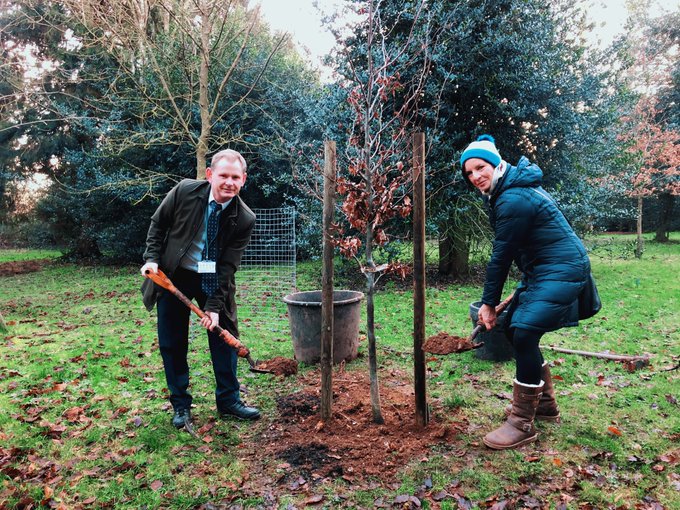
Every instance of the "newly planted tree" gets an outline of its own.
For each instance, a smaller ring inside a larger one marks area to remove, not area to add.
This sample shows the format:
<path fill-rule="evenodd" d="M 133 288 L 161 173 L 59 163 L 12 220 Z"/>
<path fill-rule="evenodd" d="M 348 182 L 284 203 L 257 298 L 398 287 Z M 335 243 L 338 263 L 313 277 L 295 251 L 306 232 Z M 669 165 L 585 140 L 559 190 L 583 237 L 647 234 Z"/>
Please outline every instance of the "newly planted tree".
<path fill-rule="evenodd" d="M 383 2 L 372 0 L 361 4 L 359 13 L 364 19 L 355 29 L 366 38 L 353 40 L 364 44 L 359 48 L 348 44 L 346 73 L 349 91 L 347 100 L 353 114 L 346 151 L 347 175 L 337 178 L 337 189 L 343 200 L 341 208 L 351 231 L 347 236 L 343 228 L 338 227 L 337 242 L 343 255 L 356 259 L 366 280 L 367 326 L 371 401 L 373 422 L 383 423 L 380 401 L 375 326 L 375 285 L 380 276 L 391 271 L 405 275 L 408 267 L 395 261 L 380 263 L 376 260 L 376 248 L 386 245 L 390 239 L 387 229 L 394 218 L 409 216 L 412 203 L 407 193 L 412 173 L 401 162 L 408 159 L 412 131 L 415 124 L 418 104 L 428 72 L 429 64 L 427 39 L 420 32 L 418 41 L 415 36 L 416 27 L 428 26 L 422 14 L 424 2 L 388 12 Z M 402 37 L 399 45 L 394 38 L 398 26 Z M 414 72 L 413 66 L 417 61 L 420 65 L 418 72 Z M 408 81 L 401 79 L 407 75 L 411 77 Z"/>

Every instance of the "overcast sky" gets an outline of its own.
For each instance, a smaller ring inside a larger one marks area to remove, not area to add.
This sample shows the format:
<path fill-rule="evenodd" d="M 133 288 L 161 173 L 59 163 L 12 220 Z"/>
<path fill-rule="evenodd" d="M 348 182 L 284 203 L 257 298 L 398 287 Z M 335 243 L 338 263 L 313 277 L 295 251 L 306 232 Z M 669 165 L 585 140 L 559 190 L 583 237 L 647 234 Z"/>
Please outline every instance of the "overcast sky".
<path fill-rule="evenodd" d="M 252 5 L 260 3 L 263 15 L 274 30 L 288 31 L 301 48 L 305 47 L 309 50 L 312 63 L 318 63 L 321 57 L 329 52 L 335 40 L 322 26 L 320 12 L 313 4 L 318 4 L 320 9 L 325 13 L 335 12 L 343 0 L 251 0 Z M 591 38 L 594 45 L 599 38 L 604 46 L 608 45 L 616 35 L 622 32 L 627 15 L 627 11 L 625 6 L 626 0 L 591 0 L 592 7 L 588 8 L 588 15 L 598 24 Z M 664 0 L 663 4 L 666 10 L 680 8 L 680 0 Z M 651 12 L 659 12 L 659 6 L 660 0 L 652 0 L 655 6 Z"/>

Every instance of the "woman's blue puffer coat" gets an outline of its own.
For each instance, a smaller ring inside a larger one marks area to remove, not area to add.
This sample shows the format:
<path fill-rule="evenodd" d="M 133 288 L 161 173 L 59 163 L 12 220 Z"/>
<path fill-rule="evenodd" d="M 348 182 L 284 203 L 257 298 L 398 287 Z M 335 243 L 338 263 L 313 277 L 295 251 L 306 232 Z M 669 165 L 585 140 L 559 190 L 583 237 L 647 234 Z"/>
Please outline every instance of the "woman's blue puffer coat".
<path fill-rule="evenodd" d="M 500 302 L 503 286 L 513 260 L 523 274 L 523 278 L 511 306 L 511 320 L 509 327 L 540 331 L 550 331 L 577 323 L 577 299 L 590 274 L 590 263 L 585 248 L 552 198 L 541 186 L 543 173 L 537 165 L 522 157 L 516 167 L 509 165 L 504 175 L 496 185 L 489 199 L 490 221 L 495 233 L 492 256 L 488 265 L 482 300 L 484 304 L 495 306 Z"/>

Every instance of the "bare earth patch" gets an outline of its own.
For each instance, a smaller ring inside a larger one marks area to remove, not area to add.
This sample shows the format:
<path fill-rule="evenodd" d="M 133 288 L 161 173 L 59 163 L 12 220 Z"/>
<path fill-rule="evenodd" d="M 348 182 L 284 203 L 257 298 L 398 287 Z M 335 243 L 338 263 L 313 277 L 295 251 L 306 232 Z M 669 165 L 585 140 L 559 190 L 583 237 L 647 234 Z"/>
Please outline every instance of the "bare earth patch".
<path fill-rule="evenodd" d="M 0 277 L 11 276 L 39 271 L 51 264 L 51 259 L 41 259 L 39 260 L 35 260 L 13 261 L 0 263 Z"/>
<path fill-rule="evenodd" d="M 300 391 L 276 399 L 278 413 L 269 426 L 256 438 L 245 440 L 243 444 L 248 453 L 241 458 L 250 466 L 251 478 L 243 488 L 247 492 L 261 490 L 263 479 L 274 480 L 277 488 L 270 483 L 268 490 L 273 493 L 306 489 L 320 482 L 340 478 L 350 484 L 362 484 L 377 478 L 383 484 L 394 480 L 398 471 L 411 461 L 427 457 L 431 446 L 453 441 L 458 433 L 467 430 L 467 420 L 443 422 L 441 418 L 431 417 L 430 424 L 423 429 L 416 428 L 413 389 L 406 374 L 399 371 L 381 374 L 381 405 L 384 424 L 373 423 L 370 401 L 368 374 L 364 371 L 339 371 L 333 375 L 333 419 L 325 424 L 320 421 L 320 373 L 316 371 L 303 375 L 299 381 L 303 387 Z"/>

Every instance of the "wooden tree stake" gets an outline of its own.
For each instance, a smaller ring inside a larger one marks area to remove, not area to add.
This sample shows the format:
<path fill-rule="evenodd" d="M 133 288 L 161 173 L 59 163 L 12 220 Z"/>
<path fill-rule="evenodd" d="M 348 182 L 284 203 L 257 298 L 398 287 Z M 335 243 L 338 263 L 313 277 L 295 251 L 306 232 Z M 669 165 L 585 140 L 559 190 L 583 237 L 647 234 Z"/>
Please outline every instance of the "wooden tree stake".
<path fill-rule="evenodd" d="M 332 415 L 332 380 L 333 346 L 333 257 L 334 248 L 331 239 L 331 225 L 333 220 L 335 203 L 336 159 L 336 143 L 332 141 L 324 141 L 324 188 L 323 211 L 323 256 L 322 279 L 322 323 L 320 368 L 321 372 L 321 421 L 329 421 Z"/>
<path fill-rule="evenodd" d="M 425 338 L 425 286 L 426 282 L 425 267 L 425 186 L 425 141 L 423 133 L 414 133 L 413 138 L 413 243 L 414 269 L 413 277 L 414 287 L 414 385 L 416 416 L 416 425 L 423 427 L 429 423 L 426 392 L 426 377 L 425 354 L 422 348 Z"/>

